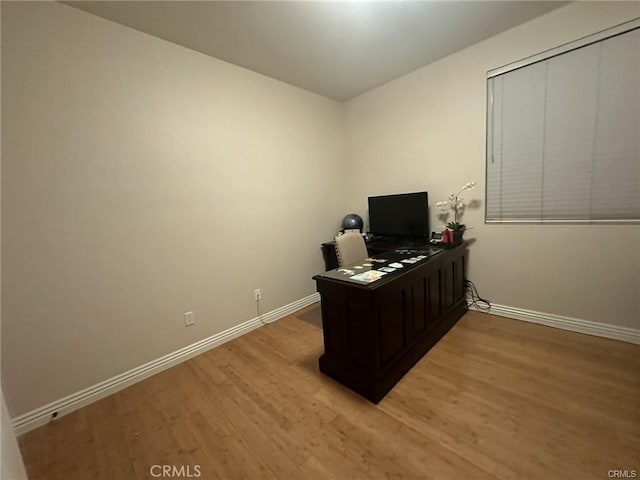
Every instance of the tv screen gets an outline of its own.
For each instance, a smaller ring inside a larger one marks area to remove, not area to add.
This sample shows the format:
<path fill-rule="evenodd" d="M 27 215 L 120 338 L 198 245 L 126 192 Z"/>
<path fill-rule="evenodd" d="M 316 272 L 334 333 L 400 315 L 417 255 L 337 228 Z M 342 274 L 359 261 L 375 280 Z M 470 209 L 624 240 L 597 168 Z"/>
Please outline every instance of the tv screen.
<path fill-rule="evenodd" d="M 430 233 L 429 229 L 428 192 L 417 192 L 391 195 L 368 197 L 369 217 L 369 230 L 372 235 L 391 236 L 409 238 L 429 238 Z"/>

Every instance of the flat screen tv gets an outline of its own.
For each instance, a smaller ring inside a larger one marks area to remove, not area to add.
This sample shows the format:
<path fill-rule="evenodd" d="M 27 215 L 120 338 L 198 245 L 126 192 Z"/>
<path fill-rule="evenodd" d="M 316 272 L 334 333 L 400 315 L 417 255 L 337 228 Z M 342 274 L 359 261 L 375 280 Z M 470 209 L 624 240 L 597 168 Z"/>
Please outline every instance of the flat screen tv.
<path fill-rule="evenodd" d="M 374 235 L 421 239 L 430 237 L 429 225 L 428 192 L 416 192 L 390 195 L 368 197 L 369 217 L 369 233 Z"/>

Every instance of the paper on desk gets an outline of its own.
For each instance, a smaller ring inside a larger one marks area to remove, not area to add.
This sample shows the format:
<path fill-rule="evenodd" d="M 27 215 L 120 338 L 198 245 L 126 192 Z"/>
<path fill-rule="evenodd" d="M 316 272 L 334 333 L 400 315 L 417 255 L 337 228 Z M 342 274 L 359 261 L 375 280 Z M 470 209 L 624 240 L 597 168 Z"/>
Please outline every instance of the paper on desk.
<path fill-rule="evenodd" d="M 364 282 L 369 283 L 379 280 L 383 276 L 387 274 L 378 270 L 370 270 L 350 277 L 350 279 Z"/>

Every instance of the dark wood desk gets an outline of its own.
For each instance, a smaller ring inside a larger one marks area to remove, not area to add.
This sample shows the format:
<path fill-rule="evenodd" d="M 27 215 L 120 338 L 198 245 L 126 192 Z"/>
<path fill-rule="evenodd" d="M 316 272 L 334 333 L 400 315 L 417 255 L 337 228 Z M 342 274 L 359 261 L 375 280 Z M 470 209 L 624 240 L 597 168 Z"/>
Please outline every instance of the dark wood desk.
<path fill-rule="evenodd" d="M 324 345 L 324 353 L 319 360 L 320 371 L 337 380 L 374 403 L 378 403 L 427 351 L 438 342 L 467 310 L 464 287 L 466 247 L 462 245 L 448 250 L 431 247 L 413 250 L 390 251 L 373 257 L 387 262 L 365 262 L 373 266 L 356 269 L 336 269 L 314 276 L 321 299 Z M 377 270 L 394 263 L 405 265 L 370 283 L 358 279 L 358 275 L 369 270 Z M 414 263 L 407 263 L 418 258 Z"/>
<path fill-rule="evenodd" d="M 373 256 L 384 252 L 406 247 L 409 248 L 416 245 L 417 241 L 413 240 L 387 238 L 389 239 L 365 240 L 369 255 Z M 331 270 L 339 267 L 335 246 L 335 240 L 320 244 L 325 265 L 325 270 Z M 428 241 L 424 238 L 422 241 L 418 242 L 428 246 Z"/>

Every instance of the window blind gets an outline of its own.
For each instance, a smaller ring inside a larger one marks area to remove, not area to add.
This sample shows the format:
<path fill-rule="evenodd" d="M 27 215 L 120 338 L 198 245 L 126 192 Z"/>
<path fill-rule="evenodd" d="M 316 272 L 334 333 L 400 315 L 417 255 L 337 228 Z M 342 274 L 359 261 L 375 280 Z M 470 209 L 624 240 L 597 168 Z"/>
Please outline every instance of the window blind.
<path fill-rule="evenodd" d="M 578 222 L 619 221 L 634 223 L 640 221 L 640 19 L 526 60 L 489 72 L 488 85 L 486 192 L 486 222 Z"/>

